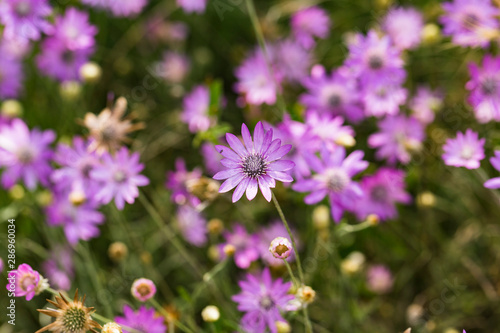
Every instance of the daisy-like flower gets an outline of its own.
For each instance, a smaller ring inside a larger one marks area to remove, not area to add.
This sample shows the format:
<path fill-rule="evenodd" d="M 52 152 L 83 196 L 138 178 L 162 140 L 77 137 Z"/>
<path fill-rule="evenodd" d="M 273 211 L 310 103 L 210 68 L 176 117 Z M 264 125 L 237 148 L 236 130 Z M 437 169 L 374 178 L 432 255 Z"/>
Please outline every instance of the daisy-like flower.
<path fill-rule="evenodd" d="M 369 267 L 367 273 L 367 285 L 370 290 L 378 294 L 384 294 L 390 291 L 393 285 L 394 281 L 391 271 L 387 267 L 383 265 L 374 265 Z"/>
<path fill-rule="evenodd" d="M 95 43 L 94 37 L 97 33 L 97 28 L 89 23 L 89 17 L 88 13 L 78 10 L 74 7 L 70 7 L 66 11 L 63 16 L 56 17 L 55 24 L 55 32 L 53 36 L 60 40 L 64 41 L 66 46 L 71 50 L 85 49 L 93 47 Z"/>
<path fill-rule="evenodd" d="M 24 75 L 21 60 L 6 53 L 4 50 L 0 49 L 0 98 L 4 99 L 7 98 L 13 98 L 17 97 L 20 93 L 22 89 L 22 82 Z"/>
<path fill-rule="evenodd" d="M 500 188 L 500 177 L 496 177 L 490 179 L 484 183 L 484 187 L 492 189 L 496 189 Z M 494 152 L 494 156 L 490 158 L 490 162 L 493 167 L 498 171 L 500 171 L 500 151 L 496 151 Z"/>
<path fill-rule="evenodd" d="M 378 219 L 382 221 L 393 218 L 397 216 L 396 203 L 401 203 L 408 204 L 411 200 L 411 196 L 405 190 L 405 174 L 403 171 L 389 168 L 381 168 L 373 175 L 364 177 L 361 182 L 361 187 L 363 191 L 363 196 L 360 200 L 356 202 L 355 210 L 356 214 L 360 220 L 366 219 L 368 215 L 373 214 L 377 215 Z"/>
<path fill-rule="evenodd" d="M 247 332 L 264 333 L 268 329 L 273 333 L 277 333 L 276 322 L 281 321 L 285 321 L 281 314 L 282 312 L 286 311 L 287 304 L 294 299 L 293 295 L 287 294 L 291 286 L 291 282 L 283 283 L 282 279 L 273 280 L 267 267 L 260 276 L 256 276 L 248 274 L 245 280 L 239 281 L 239 285 L 242 289 L 241 293 L 233 296 L 232 300 L 238 304 L 237 309 L 245 313 L 241 320 L 242 329 Z"/>
<path fill-rule="evenodd" d="M 287 259 L 291 254 L 293 250 L 292 246 L 290 242 L 287 238 L 283 237 L 279 236 L 281 237 L 277 237 L 271 241 L 271 243 L 269 247 L 269 251 L 275 258 L 280 259 Z"/>
<path fill-rule="evenodd" d="M 254 234 L 248 234 L 245 228 L 241 224 L 236 224 L 233 228 L 233 232 L 225 231 L 223 235 L 226 241 L 226 242 L 220 245 L 221 254 L 224 259 L 225 256 L 224 249 L 227 245 L 231 245 L 234 249 L 234 260 L 236 265 L 240 268 L 245 269 L 249 268 L 251 263 L 255 261 L 259 258 L 259 252 L 257 248 L 258 236 Z"/>
<path fill-rule="evenodd" d="M 42 264 L 43 270 L 50 282 L 56 289 L 69 290 L 74 276 L 74 265 L 73 254 L 74 250 L 69 246 L 56 246 L 49 254 L 49 259 Z"/>
<path fill-rule="evenodd" d="M 292 15 L 291 23 L 293 34 L 297 41 L 304 47 L 308 49 L 312 48 L 315 44 L 314 37 L 317 37 L 323 39 L 327 37 L 329 33 L 331 22 L 327 12 L 321 8 L 316 6 L 312 6 L 298 11 Z"/>
<path fill-rule="evenodd" d="M 56 319 L 50 324 L 35 332 L 38 333 L 49 331 L 57 333 L 65 333 L 69 332 L 76 333 L 84 333 L 90 330 L 95 333 L 99 332 L 95 329 L 102 329 L 101 325 L 92 319 L 91 314 L 96 310 L 92 307 L 84 307 L 85 295 L 82 300 L 78 298 L 78 290 L 76 290 L 73 301 L 68 301 L 61 293 L 55 297 L 55 302 L 48 299 L 46 300 L 57 308 L 55 309 L 48 308 L 46 309 L 38 309 L 39 312 L 54 318 Z"/>
<path fill-rule="evenodd" d="M 262 260 L 268 266 L 280 266 L 284 265 L 283 261 L 274 257 L 269 251 L 269 244 L 277 237 L 283 236 L 288 234 L 286 229 L 281 221 L 277 220 L 270 224 L 270 225 L 260 229 L 257 234 L 258 236 L 258 242 L 257 246 Z M 299 251 L 300 251 L 301 245 L 298 235 L 293 228 L 292 230 L 292 234 L 296 242 Z M 292 251 L 287 259 L 288 262 L 293 262 L 295 259 L 295 252 Z"/>
<path fill-rule="evenodd" d="M 4 35 L 8 37 L 16 36 L 27 39 L 36 40 L 40 39 L 42 33 L 50 33 L 52 30 L 51 24 L 47 21 L 47 16 L 51 14 L 52 10 L 48 0 L 5 0 L 0 3 L 0 21 L 5 27 Z"/>
<path fill-rule="evenodd" d="M 382 79 L 380 82 L 374 83 L 364 90 L 362 99 L 365 107 L 365 115 L 370 116 L 381 117 L 385 115 L 394 115 L 399 113 L 399 107 L 405 103 L 407 96 L 407 90 L 398 83 L 385 82 Z"/>
<path fill-rule="evenodd" d="M 157 74 L 164 78 L 167 82 L 172 83 L 181 83 L 187 75 L 189 71 L 190 67 L 190 63 L 186 55 L 175 52 L 167 51 L 163 56 L 162 61 L 158 65 L 159 70 Z"/>
<path fill-rule="evenodd" d="M 473 106 L 477 120 L 481 123 L 485 123 L 491 121 L 491 120 L 500 121 L 500 57 L 494 57 L 490 55 L 486 55 L 483 60 L 482 67 L 472 63 L 469 66 L 469 71 L 472 78 L 467 83 L 465 88 L 471 92 L 468 98 L 469 103 Z"/>
<path fill-rule="evenodd" d="M 139 173 L 145 168 L 143 164 L 139 163 L 139 153 L 129 154 L 127 147 L 122 147 L 113 157 L 108 152 L 102 156 L 102 165 L 96 168 L 90 172 L 90 177 L 95 180 L 101 182 L 101 186 L 94 198 L 104 204 L 109 203 L 113 198 L 118 209 L 123 210 L 125 202 L 132 204 L 139 195 L 138 187 L 149 185 L 149 179 Z"/>
<path fill-rule="evenodd" d="M 422 86 L 417 89 L 416 95 L 410 100 L 409 106 L 413 116 L 423 124 L 426 125 L 434 121 L 436 111 L 437 112 L 442 106 L 443 104 L 443 96 L 442 92 L 438 90 L 433 91 L 428 87 Z"/>
<path fill-rule="evenodd" d="M 188 188 L 188 184 L 197 180 L 201 179 L 202 175 L 202 171 L 200 168 L 196 168 L 191 171 L 187 171 L 186 167 L 185 162 L 182 158 L 178 158 L 175 163 L 176 169 L 175 171 L 168 171 L 166 175 L 166 180 L 165 187 L 171 191 L 172 191 L 171 199 L 178 205 L 182 205 L 189 204 L 195 208 L 200 203 L 200 199 L 195 196 L 189 192 Z"/>
<path fill-rule="evenodd" d="M 364 170 L 368 167 L 368 162 L 362 160 L 364 153 L 361 151 L 355 151 L 346 157 L 346 152 L 343 147 L 339 147 L 332 152 L 324 147 L 321 151 L 321 159 L 311 154 L 308 156 L 309 166 L 317 173 L 309 179 L 299 180 L 291 186 L 295 191 L 302 192 L 312 192 L 306 196 L 304 200 L 306 204 L 312 205 L 321 201 L 328 195 L 331 207 L 331 213 L 334 221 L 339 222 L 345 209 L 352 209 L 355 201 L 362 197 L 363 192 L 358 183 L 352 181 L 352 177 Z"/>
<path fill-rule="evenodd" d="M 368 143 L 371 148 L 378 148 L 375 156 L 379 159 L 387 159 L 389 163 L 394 164 L 397 160 L 406 165 L 411 159 L 411 152 L 420 149 L 423 140 L 425 136 L 424 128 L 415 118 L 402 115 L 388 116 L 378 122 L 380 132 L 371 135 L 368 139 Z"/>
<path fill-rule="evenodd" d="M 189 205 L 183 205 L 179 207 L 177 213 L 177 224 L 183 237 L 184 237 L 186 241 L 193 245 L 200 247 L 206 244 L 207 240 L 207 221 L 198 210 Z"/>
<path fill-rule="evenodd" d="M 389 10 L 383 21 L 382 26 L 385 32 L 390 36 L 392 41 L 397 48 L 402 50 L 407 49 L 412 49 L 419 45 L 421 41 L 423 26 L 424 28 L 424 22 L 422 13 L 415 9 L 410 7 L 408 8 L 397 7 Z"/>
<path fill-rule="evenodd" d="M 335 117 L 329 114 L 319 114 L 313 111 L 309 111 L 306 115 L 306 124 L 308 127 L 307 133 L 312 134 L 311 142 L 308 142 L 311 151 L 320 151 L 323 144 L 330 150 L 334 150 L 337 146 L 352 146 L 355 144 L 354 135 L 354 130 L 349 126 L 345 126 L 343 117 L 339 116 Z"/>
<path fill-rule="evenodd" d="M 46 279 L 36 271 L 32 269 L 30 265 L 26 264 L 20 264 L 17 269 L 9 272 L 8 279 L 7 289 L 9 292 L 13 292 L 15 297 L 25 297 L 27 301 L 30 301 L 34 296 L 39 294 L 43 291 L 49 286 Z"/>
<path fill-rule="evenodd" d="M 107 3 L 106 6 L 111 12 L 114 16 L 121 17 L 129 17 L 134 16 L 140 13 L 149 1 L 146 0 L 106 0 Z"/>
<path fill-rule="evenodd" d="M 228 179 L 220 186 L 219 193 L 225 193 L 236 187 L 232 197 L 233 203 L 239 200 L 245 192 L 248 200 L 252 200 L 256 195 L 259 187 L 266 201 L 270 202 L 272 196 L 271 189 L 276 186 L 275 180 L 286 182 L 292 182 L 293 178 L 284 172 L 293 168 L 296 165 L 290 161 L 280 159 L 292 149 L 291 145 L 281 145 L 281 140 L 277 139 L 273 140 L 273 133 L 272 129 L 265 131 L 262 122 L 258 122 L 255 128 L 253 142 L 248 127 L 242 123 L 242 134 L 244 146 L 236 136 L 230 133 L 226 133 L 226 140 L 231 148 L 219 145 L 216 146 L 217 151 L 226 158 L 220 161 L 227 169 L 216 174 L 213 178 L 217 180 Z"/>
<path fill-rule="evenodd" d="M 49 130 L 43 132 L 36 129 L 30 131 L 26 124 L 21 119 L 13 119 L 10 123 L 0 127 L 0 166 L 5 167 L 2 177 L 2 183 L 5 188 L 11 188 L 21 177 L 28 189 L 34 189 L 39 181 L 42 185 L 48 185 L 48 179 L 52 170 L 50 163 L 53 153 L 49 146 L 55 140 L 55 135 L 53 131 Z"/>
<path fill-rule="evenodd" d="M 271 48 L 271 62 L 274 64 L 279 77 L 282 77 L 290 82 L 297 83 L 303 78 L 307 76 L 309 68 L 311 64 L 311 53 L 297 42 L 290 39 L 279 42 Z"/>
<path fill-rule="evenodd" d="M 245 60 L 241 66 L 237 68 L 235 74 L 238 80 L 235 86 L 235 90 L 239 93 L 244 95 L 247 104 L 258 105 L 265 103 L 271 105 L 275 104 L 278 87 L 276 85 L 277 78 L 273 77 L 273 73 L 271 73 L 264 57 L 260 51 L 255 51 L 250 57 Z"/>
<path fill-rule="evenodd" d="M 130 333 L 130 331 L 126 330 L 125 327 L 131 328 L 141 333 L 166 333 L 167 329 L 164 323 L 164 319 L 162 316 L 158 316 L 153 308 L 148 308 L 142 305 L 135 313 L 129 305 L 125 305 L 123 309 L 124 317 L 116 317 L 115 322 L 123 326 L 123 333 Z"/>
<path fill-rule="evenodd" d="M 183 111 L 180 119 L 189 126 L 189 130 L 193 133 L 207 131 L 215 122 L 214 117 L 209 117 L 210 99 L 210 94 L 208 88 L 200 85 L 194 88 L 191 93 L 185 96 L 183 103 Z"/>
<path fill-rule="evenodd" d="M 465 167 L 469 169 L 476 169 L 480 167 L 480 161 L 485 158 L 484 151 L 484 147 L 485 139 L 479 139 L 478 134 L 470 129 L 467 129 L 465 133 L 458 132 L 455 139 L 448 139 L 443 147 L 444 153 L 442 157 L 446 165 L 458 167 Z"/>
<path fill-rule="evenodd" d="M 142 278 L 135 280 L 133 284 L 132 283 L 131 291 L 132 295 L 138 300 L 142 302 L 144 302 L 148 300 L 153 297 L 156 293 L 156 287 L 153 281 L 150 280 L 145 278 Z"/>
<path fill-rule="evenodd" d="M 207 1 L 208 0 L 177 0 L 177 5 L 183 9 L 185 13 L 196 13 L 200 14 L 204 12 L 206 7 Z"/>
<path fill-rule="evenodd" d="M 500 14 L 500 10 L 493 5 L 490 0 L 453 0 L 452 2 L 448 2 L 441 4 L 445 12 L 439 21 L 444 25 L 443 32 L 445 35 L 452 36 L 453 43 L 463 46 L 482 47 L 488 46 L 491 40 L 498 37 L 498 33 L 499 23 L 496 17 Z"/>

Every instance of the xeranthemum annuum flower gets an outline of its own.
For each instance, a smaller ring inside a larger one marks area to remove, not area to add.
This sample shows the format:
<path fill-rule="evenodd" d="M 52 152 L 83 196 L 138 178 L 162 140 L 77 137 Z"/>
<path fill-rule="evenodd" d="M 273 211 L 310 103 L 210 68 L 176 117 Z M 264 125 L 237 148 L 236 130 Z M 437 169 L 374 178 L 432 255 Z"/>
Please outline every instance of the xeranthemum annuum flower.
<path fill-rule="evenodd" d="M 73 301 L 68 301 L 60 292 L 60 297 L 56 296 L 55 298 L 56 302 L 48 299 L 46 300 L 58 309 L 38 309 L 38 311 L 49 316 L 56 318 L 56 320 L 50 324 L 35 332 L 36 333 L 47 331 L 58 333 L 85 333 L 90 330 L 95 333 L 99 333 L 95 328 L 100 329 L 102 328 L 100 324 L 93 320 L 90 315 L 95 311 L 93 307 L 84 307 L 85 295 L 81 301 L 78 297 L 78 290 L 76 290 Z"/>

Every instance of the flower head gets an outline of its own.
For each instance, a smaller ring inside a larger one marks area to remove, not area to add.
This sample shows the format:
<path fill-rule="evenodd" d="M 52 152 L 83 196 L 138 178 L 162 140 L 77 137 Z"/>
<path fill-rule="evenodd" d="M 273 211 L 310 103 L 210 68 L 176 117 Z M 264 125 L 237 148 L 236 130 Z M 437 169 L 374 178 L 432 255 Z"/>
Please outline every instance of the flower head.
<path fill-rule="evenodd" d="M 465 133 L 466 134 L 458 132 L 455 139 L 448 139 L 446 143 L 443 147 L 444 153 L 442 157 L 445 162 L 445 164 L 457 167 L 465 167 L 469 169 L 475 169 L 479 168 L 481 160 L 485 158 L 484 151 L 484 147 L 485 139 L 479 139 L 478 134 L 470 129 L 467 129 Z"/>
<path fill-rule="evenodd" d="M 92 319 L 91 314 L 95 311 L 93 307 L 84 307 L 85 295 L 82 300 L 78 298 L 78 290 L 76 290 L 73 301 L 69 301 L 61 294 L 55 297 L 55 302 L 47 299 L 47 301 L 56 307 L 56 309 L 38 309 L 39 312 L 54 318 L 56 319 L 50 324 L 35 332 L 36 333 L 40 333 L 45 331 L 49 331 L 57 333 L 64 333 L 68 332 L 77 333 L 84 333 L 90 330 L 95 333 L 99 332 L 95 329 L 102 329 L 101 325 Z"/>
<path fill-rule="evenodd" d="M 181 116 L 181 120 L 189 125 L 189 130 L 193 133 L 206 131 L 215 123 L 215 119 L 209 116 L 210 100 L 210 94 L 208 88 L 200 85 L 194 88 L 192 92 L 185 97 L 183 101 L 183 111 Z"/>
<path fill-rule="evenodd" d="M 341 218 L 344 210 L 352 208 L 355 201 L 361 198 L 363 193 L 358 183 L 354 182 L 351 178 L 368 167 L 368 162 L 362 160 L 364 153 L 361 151 L 355 151 L 346 157 L 346 152 L 343 147 L 339 147 L 332 152 L 324 148 L 321 151 L 321 159 L 311 153 L 308 157 L 309 165 L 316 173 L 311 178 L 298 181 L 291 186 L 295 191 L 302 192 L 312 192 L 304 198 L 306 204 L 312 205 L 322 201 L 328 194 L 330 202 L 332 218 L 338 223 Z"/>
<path fill-rule="evenodd" d="M 208 0 L 177 0 L 177 5 L 183 9 L 186 13 L 196 13 L 200 14 L 204 12 L 206 7 L 207 1 Z"/>
<path fill-rule="evenodd" d="M 496 189 L 500 188 L 500 177 L 496 177 L 490 179 L 484 183 L 484 187 L 492 189 Z M 500 151 L 496 151 L 494 152 L 494 156 L 490 158 L 490 162 L 494 168 L 498 171 L 500 171 Z"/>
<path fill-rule="evenodd" d="M 269 247 L 270 252 L 275 258 L 280 259 L 287 259 L 290 255 L 291 254 L 293 249 L 292 245 L 288 239 L 284 237 L 275 237 L 277 238 L 273 239 Z"/>
<path fill-rule="evenodd" d="M 248 234 L 245 228 L 241 224 L 236 224 L 233 228 L 233 232 L 225 231 L 223 235 L 226 241 L 226 242 L 220 245 L 221 253 L 224 258 L 226 254 L 224 250 L 229 244 L 234 251 L 234 260 L 236 265 L 240 268 L 245 269 L 249 268 L 251 263 L 259 258 L 259 252 L 257 248 L 258 236 L 254 234 Z"/>
<path fill-rule="evenodd" d="M 74 276 L 74 267 L 72 253 L 72 248 L 68 246 L 57 246 L 54 250 L 50 252 L 50 258 L 44 262 L 42 266 L 43 270 L 53 286 L 58 289 L 65 290 L 69 290 L 71 286 L 72 279 Z"/>
<path fill-rule="evenodd" d="M 384 30 L 391 38 L 396 47 L 402 50 L 415 48 L 420 43 L 424 24 L 423 15 L 417 10 L 413 8 L 407 8 L 398 7 L 390 9 L 386 16 L 382 24 Z"/>
<path fill-rule="evenodd" d="M 40 39 L 42 33 L 50 33 L 52 30 L 51 24 L 47 21 L 47 16 L 51 14 L 52 10 L 48 0 L 8 0 L 0 2 L 0 21 L 5 27 L 4 35 L 8 37 L 16 36 L 27 39 L 36 40 Z"/>
<path fill-rule="evenodd" d="M 132 283 L 131 291 L 132 295 L 137 299 L 142 302 L 145 302 L 151 298 L 156 294 L 156 287 L 153 281 L 144 278 L 140 278 L 140 279 L 135 280 L 133 284 Z"/>
<path fill-rule="evenodd" d="M 418 87 L 416 94 L 411 100 L 408 107 L 412 110 L 412 115 L 424 125 L 431 123 L 435 117 L 435 113 L 440 109 L 443 104 L 443 93 L 439 90 L 434 91 L 429 88 L 425 86 L 420 86 L 422 87 Z"/>
<path fill-rule="evenodd" d="M 379 118 L 386 115 L 394 115 L 399 113 L 399 107 L 405 103 L 407 96 L 407 90 L 400 85 L 400 83 L 392 82 L 389 80 L 378 80 L 380 81 L 375 81 L 364 89 L 362 99 L 365 109 L 365 114 L 368 116 L 374 116 Z"/>
<path fill-rule="evenodd" d="M 74 7 L 70 7 L 66 11 L 63 16 L 56 17 L 54 36 L 58 39 L 63 41 L 70 50 L 84 49 L 93 47 L 95 43 L 94 37 L 97 33 L 97 28 L 89 23 L 89 17 L 88 13 L 78 10 Z"/>
<path fill-rule="evenodd" d="M 293 34 L 297 41 L 304 47 L 308 49 L 312 48 L 315 44 L 314 37 L 322 38 L 322 39 L 327 37 L 329 33 L 331 22 L 326 11 L 321 8 L 316 6 L 312 6 L 298 11 L 292 15 L 291 23 Z"/>
<path fill-rule="evenodd" d="M 383 294 L 388 292 L 392 288 L 393 282 L 393 277 L 391 272 L 386 266 L 382 265 L 375 265 L 368 268 L 367 275 L 367 280 L 368 288 L 374 292 L 379 294 Z"/>
<path fill-rule="evenodd" d="M 122 333 L 122 329 L 121 326 L 114 322 L 110 322 L 106 324 L 105 324 L 102 329 L 102 333 Z"/>
<path fill-rule="evenodd" d="M 245 313 L 241 321 L 241 325 L 244 330 L 249 332 L 264 333 L 268 329 L 273 333 L 277 333 L 276 322 L 281 321 L 285 321 L 280 312 L 286 311 L 287 303 L 294 299 L 293 295 L 287 294 L 291 286 L 291 282 L 283 283 L 281 279 L 273 280 L 270 273 L 269 269 L 266 268 L 260 276 L 256 276 L 248 274 L 245 280 L 238 282 L 242 290 L 239 294 L 233 296 L 232 300 L 238 304 L 237 309 Z"/>
<path fill-rule="evenodd" d="M 166 176 L 167 180 L 165 184 L 166 188 L 173 192 L 171 196 L 172 201 L 179 205 L 189 204 L 194 207 L 195 207 L 200 203 L 200 199 L 195 196 L 189 192 L 188 187 L 188 183 L 198 180 L 202 177 L 202 172 L 200 168 L 196 168 L 191 171 L 187 171 L 186 167 L 185 162 L 182 158 L 178 158 L 175 163 L 176 169 L 175 171 L 168 171 Z"/>
<path fill-rule="evenodd" d="M 269 225 L 260 229 L 257 234 L 258 236 L 258 244 L 257 244 L 261 259 L 268 266 L 273 266 L 275 267 L 284 265 L 283 260 L 275 258 L 269 250 L 269 244 L 276 238 L 287 234 L 287 230 L 281 221 L 277 220 Z M 292 234 L 299 250 L 300 250 L 301 244 L 297 233 L 292 229 Z M 292 250 L 287 259 L 288 262 L 293 262 L 295 259 L 295 252 Z"/>
<path fill-rule="evenodd" d="M 291 145 L 281 145 L 281 140 L 277 139 L 273 140 L 273 133 L 272 129 L 265 131 L 262 123 L 260 122 L 256 125 L 254 134 L 253 141 L 247 126 L 242 123 L 242 134 L 244 146 L 236 136 L 230 133 L 226 133 L 226 139 L 231 149 L 220 145 L 216 146 L 217 151 L 226 158 L 220 161 L 227 169 L 216 174 L 213 178 L 217 180 L 228 179 L 220 186 L 219 193 L 225 193 L 236 187 L 232 199 L 233 203 L 239 200 L 245 192 L 248 200 L 252 200 L 256 195 L 259 187 L 267 202 L 271 200 L 271 188 L 275 187 L 275 180 L 286 182 L 290 182 L 294 180 L 285 172 L 293 168 L 295 164 L 291 161 L 281 160 L 282 157 L 292 149 Z"/>
<path fill-rule="evenodd" d="M 124 315 L 123 317 L 116 317 L 115 322 L 125 327 L 133 328 L 139 332 L 144 333 L 166 333 L 167 329 L 164 323 L 164 318 L 156 315 L 154 308 L 146 308 L 145 306 L 141 306 L 138 310 L 134 312 L 131 306 L 125 305 L 123 309 Z M 123 327 L 123 333 L 131 333 L 124 328 Z"/>
<path fill-rule="evenodd" d="M 27 301 L 30 301 L 34 296 L 39 294 L 48 287 L 47 280 L 42 277 L 38 272 L 32 269 L 30 265 L 26 264 L 20 264 L 16 270 L 9 271 L 8 278 L 7 290 L 14 293 L 15 297 L 21 297 L 25 296 Z"/>
<path fill-rule="evenodd" d="M 159 69 L 160 69 L 159 73 L 167 82 L 172 83 L 181 83 L 187 75 L 189 71 L 190 67 L 190 63 L 186 55 L 171 51 L 167 51 L 163 56 L 162 62 L 158 64 Z"/>
<path fill-rule="evenodd" d="M 147 4 L 149 0 L 106 0 L 107 3 L 106 6 L 111 12 L 114 16 L 121 17 L 131 17 L 136 15 L 140 13 Z"/>
<path fill-rule="evenodd" d="M 177 223 L 182 235 L 190 244 L 200 247 L 204 245 L 207 241 L 207 222 L 200 212 L 190 205 L 182 205 L 178 207 L 177 216 Z"/>

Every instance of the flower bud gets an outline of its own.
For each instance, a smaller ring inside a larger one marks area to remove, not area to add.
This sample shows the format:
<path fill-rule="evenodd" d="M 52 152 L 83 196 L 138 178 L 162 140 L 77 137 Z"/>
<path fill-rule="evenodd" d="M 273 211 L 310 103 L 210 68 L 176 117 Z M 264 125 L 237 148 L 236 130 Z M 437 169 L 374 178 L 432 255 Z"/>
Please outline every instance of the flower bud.
<path fill-rule="evenodd" d="M 319 230 L 328 228 L 330 224 L 330 212 L 329 208 L 325 205 L 320 205 L 316 207 L 315 207 L 313 211 L 313 215 L 312 218 L 314 226 Z"/>
<path fill-rule="evenodd" d="M 144 302 L 152 298 L 156 293 L 156 287 L 152 280 L 141 278 L 136 280 L 135 280 L 133 284 L 132 285 L 131 292 L 134 297 L 138 300 L 142 302 Z"/>
<path fill-rule="evenodd" d="M 379 216 L 375 214 L 369 214 L 366 219 L 366 221 L 370 223 L 370 224 L 374 226 L 379 224 L 380 220 Z"/>
<path fill-rule="evenodd" d="M 116 262 L 118 262 L 127 257 L 128 253 L 128 249 L 126 245 L 124 243 L 120 242 L 114 242 L 109 246 L 108 251 L 108 255 L 110 259 Z"/>
<path fill-rule="evenodd" d="M 83 65 L 80 69 L 80 76 L 84 82 L 86 82 L 93 83 L 98 82 L 101 77 L 102 73 L 102 69 L 101 68 L 97 63 L 93 62 L 87 62 L 87 63 Z"/>
<path fill-rule="evenodd" d="M 350 253 L 341 263 L 341 268 L 344 273 L 349 274 L 353 274 L 359 272 L 362 267 L 363 267 L 365 260 L 365 256 L 360 252 L 355 251 L 355 252 Z"/>
<path fill-rule="evenodd" d="M 75 206 L 79 206 L 84 203 L 85 203 L 86 199 L 85 193 L 81 190 L 73 190 L 69 195 L 69 201 Z"/>
<path fill-rule="evenodd" d="M 287 238 L 283 237 L 278 237 L 274 239 L 273 239 L 270 245 L 269 250 L 275 258 L 280 259 L 285 259 L 289 257 L 292 251 L 292 246 L 290 242 Z"/>
<path fill-rule="evenodd" d="M 235 254 L 236 248 L 231 244 L 227 244 L 223 247 L 223 251 L 225 255 L 229 257 Z"/>
<path fill-rule="evenodd" d="M 348 147 L 346 148 L 352 147 L 354 146 L 356 142 L 354 137 L 352 135 L 346 134 L 344 134 L 335 139 L 335 143 L 344 147 Z"/>
<path fill-rule="evenodd" d="M 218 307 L 217 307 L 213 305 L 209 305 L 202 310 L 201 315 L 204 321 L 207 322 L 213 322 L 217 321 L 220 317 L 220 313 Z"/>
<path fill-rule="evenodd" d="M 424 27 L 422 31 L 422 40 L 423 44 L 433 44 L 437 42 L 438 42 L 441 37 L 440 30 L 439 26 L 433 23 L 429 23 L 424 26 Z"/>
<path fill-rule="evenodd" d="M 207 228 L 210 233 L 214 235 L 218 235 L 219 234 L 223 231 L 224 227 L 222 220 L 215 218 L 210 220 L 209 220 L 207 224 Z"/>
<path fill-rule="evenodd" d="M 8 118 L 13 118 L 21 116 L 23 112 L 23 108 L 21 103 L 19 101 L 12 99 L 8 99 L 3 102 L 1 106 L 1 114 L 7 117 Z"/>
<path fill-rule="evenodd" d="M 60 86 L 60 93 L 63 98 L 67 100 L 74 100 L 80 96 L 81 92 L 81 85 L 79 82 L 73 81 L 66 81 L 68 82 L 63 82 Z"/>
<path fill-rule="evenodd" d="M 296 294 L 299 299 L 305 304 L 309 304 L 313 302 L 315 298 L 316 294 L 316 292 L 309 286 L 303 286 L 298 289 Z"/>
<path fill-rule="evenodd" d="M 217 197 L 219 193 L 218 191 L 220 186 L 219 182 L 216 181 L 210 178 L 204 177 L 190 180 L 189 179 L 186 183 L 187 190 L 192 194 L 197 197 L 202 201 L 212 201 Z"/>
<path fill-rule="evenodd" d="M 436 199 L 433 193 L 427 191 L 418 195 L 416 201 L 418 205 L 425 207 L 431 207 L 435 205 Z"/>
<path fill-rule="evenodd" d="M 106 324 L 103 327 L 101 332 L 104 333 L 122 333 L 122 329 L 121 326 L 114 322 L 110 322 Z"/>
<path fill-rule="evenodd" d="M 289 323 L 284 321 L 278 321 L 275 323 L 276 327 L 277 333 L 290 333 L 291 331 L 291 327 Z"/>

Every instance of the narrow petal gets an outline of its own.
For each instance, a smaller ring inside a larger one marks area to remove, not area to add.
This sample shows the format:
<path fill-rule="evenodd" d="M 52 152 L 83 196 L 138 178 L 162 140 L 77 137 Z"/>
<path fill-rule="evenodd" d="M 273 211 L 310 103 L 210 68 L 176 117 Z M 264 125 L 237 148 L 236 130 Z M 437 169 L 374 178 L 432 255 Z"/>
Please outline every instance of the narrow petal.
<path fill-rule="evenodd" d="M 243 195 L 245 192 L 250 180 L 250 178 L 245 178 L 238 185 L 233 193 L 232 200 L 233 203 L 237 202 Z"/>
<path fill-rule="evenodd" d="M 261 150 L 262 144 L 264 140 L 264 130 L 262 122 L 259 121 L 256 126 L 254 132 L 254 148 L 256 152 L 259 152 Z"/>
<path fill-rule="evenodd" d="M 268 157 L 268 161 L 273 161 L 279 159 L 285 155 L 291 150 L 292 146 L 293 145 L 284 145 L 282 146 L 273 152 L 270 153 Z"/>
<path fill-rule="evenodd" d="M 251 201 L 253 199 L 254 199 L 257 193 L 258 189 L 258 181 L 255 179 L 251 179 L 246 190 L 246 195 L 247 199 Z"/>
<path fill-rule="evenodd" d="M 241 165 L 235 161 L 230 159 L 225 158 L 220 161 L 222 165 L 228 168 L 239 168 Z"/>
<path fill-rule="evenodd" d="M 267 174 L 271 177 L 277 180 L 284 182 L 292 182 L 293 180 L 293 178 L 289 175 L 283 172 L 277 171 L 268 171 Z"/>
<path fill-rule="evenodd" d="M 231 148 L 241 157 L 248 155 L 247 151 L 239 139 L 234 135 L 230 133 L 226 133 L 226 139 Z"/>
<path fill-rule="evenodd" d="M 269 202 L 271 201 L 272 195 L 271 191 L 268 184 L 264 179 L 263 177 L 260 177 L 258 181 L 259 183 L 259 187 L 265 199 Z"/>
<path fill-rule="evenodd" d="M 273 131 L 271 127 L 266 133 L 263 141 L 262 146 L 259 152 L 263 155 L 265 155 L 268 150 L 271 143 L 272 143 Z"/>
<path fill-rule="evenodd" d="M 240 170 L 238 169 L 226 169 L 228 170 L 224 170 L 217 173 L 213 176 L 213 179 L 220 180 L 226 179 L 236 175 L 236 174 L 240 173 Z"/>
<path fill-rule="evenodd" d="M 325 189 L 321 190 L 313 192 L 305 197 L 304 200 L 305 203 L 311 205 L 313 205 L 323 200 L 328 193 L 329 192 Z"/>
<path fill-rule="evenodd" d="M 248 152 L 252 152 L 254 147 L 253 148 L 253 143 L 251 135 L 247 126 L 243 123 L 242 126 L 241 131 L 243 139 L 244 142 Z"/>
<path fill-rule="evenodd" d="M 219 193 L 224 193 L 229 191 L 239 184 L 244 177 L 244 175 L 240 173 L 226 180 L 221 186 L 219 190 Z"/>
<path fill-rule="evenodd" d="M 295 168 L 295 163 L 291 161 L 285 160 L 279 160 L 271 163 L 268 165 L 269 170 L 278 171 L 284 171 L 291 170 L 294 166 Z"/>
<path fill-rule="evenodd" d="M 485 182 L 484 185 L 487 188 L 493 189 L 497 189 L 500 188 L 500 177 L 496 177 L 498 178 L 493 178 Z"/>
<path fill-rule="evenodd" d="M 218 152 L 225 157 L 234 161 L 239 162 L 241 159 L 236 153 L 229 148 L 225 146 L 220 145 L 216 145 L 215 147 Z"/>

